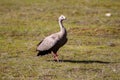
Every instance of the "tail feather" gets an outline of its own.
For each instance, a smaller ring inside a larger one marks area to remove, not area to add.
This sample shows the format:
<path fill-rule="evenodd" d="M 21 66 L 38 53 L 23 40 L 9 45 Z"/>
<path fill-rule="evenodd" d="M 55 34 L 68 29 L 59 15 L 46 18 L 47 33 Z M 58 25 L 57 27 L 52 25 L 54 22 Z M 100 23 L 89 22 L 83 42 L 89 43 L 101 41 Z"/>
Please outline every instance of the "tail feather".
<path fill-rule="evenodd" d="M 43 56 L 52 52 L 49 50 L 46 51 L 39 51 L 37 55 L 38 56 Z"/>

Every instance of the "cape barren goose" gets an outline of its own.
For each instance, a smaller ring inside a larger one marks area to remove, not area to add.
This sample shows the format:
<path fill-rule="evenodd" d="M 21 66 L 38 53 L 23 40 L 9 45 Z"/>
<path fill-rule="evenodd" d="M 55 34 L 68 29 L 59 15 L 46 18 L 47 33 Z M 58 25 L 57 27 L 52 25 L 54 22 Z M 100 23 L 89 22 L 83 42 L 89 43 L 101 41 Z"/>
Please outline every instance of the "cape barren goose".
<path fill-rule="evenodd" d="M 52 34 L 49 36 L 48 36 L 41 41 L 38 45 L 37 47 L 37 51 L 39 51 L 37 55 L 38 56 L 42 56 L 48 54 L 52 52 L 54 57 L 54 58 L 55 61 L 59 61 L 58 57 L 57 52 L 61 46 L 62 47 L 67 41 L 67 36 L 66 38 L 67 34 L 66 30 L 62 23 L 64 19 L 65 20 L 66 19 L 64 15 L 62 15 L 58 18 L 58 22 L 60 27 L 60 31 L 56 33 Z"/>

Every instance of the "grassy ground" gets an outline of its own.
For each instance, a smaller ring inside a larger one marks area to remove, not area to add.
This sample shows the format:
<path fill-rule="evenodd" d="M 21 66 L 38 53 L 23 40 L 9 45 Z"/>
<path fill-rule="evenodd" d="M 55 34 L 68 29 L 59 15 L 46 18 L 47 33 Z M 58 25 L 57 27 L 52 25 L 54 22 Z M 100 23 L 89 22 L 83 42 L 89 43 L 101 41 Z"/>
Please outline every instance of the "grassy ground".
<path fill-rule="evenodd" d="M 120 80 L 120 0 L 50 0 L 0 0 L 0 80 Z M 65 15 L 67 18 L 67 20 L 63 22 L 68 32 L 68 43 L 58 51 L 61 62 L 54 62 L 51 54 L 41 57 L 37 57 L 36 47 L 37 43 L 41 40 L 46 36 L 52 33 L 59 31 L 59 27 L 57 22 L 57 18 L 62 14 Z M 110 17 L 105 16 L 106 13 L 111 13 Z"/>

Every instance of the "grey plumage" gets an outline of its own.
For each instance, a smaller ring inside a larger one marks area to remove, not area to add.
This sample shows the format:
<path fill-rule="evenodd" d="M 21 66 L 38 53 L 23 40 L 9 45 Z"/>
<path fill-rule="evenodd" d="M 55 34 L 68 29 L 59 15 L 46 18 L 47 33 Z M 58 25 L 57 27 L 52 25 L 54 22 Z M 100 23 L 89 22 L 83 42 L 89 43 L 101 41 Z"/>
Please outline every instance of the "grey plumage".
<path fill-rule="evenodd" d="M 59 18 L 60 31 L 56 33 L 52 34 L 49 36 L 48 36 L 44 39 L 38 44 L 37 51 L 39 51 L 37 55 L 37 56 L 42 55 L 40 56 L 53 52 L 55 56 L 53 57 L 57 57 L 56 54 L 57 56 L 57 52 L 61 46 L 62 47 L 67 41 L 67 37 L 65 36 L 67 36 L 67 32 L 62 23 L 63 20 L 65 20 L 65 16 L 61 15 Z"/>

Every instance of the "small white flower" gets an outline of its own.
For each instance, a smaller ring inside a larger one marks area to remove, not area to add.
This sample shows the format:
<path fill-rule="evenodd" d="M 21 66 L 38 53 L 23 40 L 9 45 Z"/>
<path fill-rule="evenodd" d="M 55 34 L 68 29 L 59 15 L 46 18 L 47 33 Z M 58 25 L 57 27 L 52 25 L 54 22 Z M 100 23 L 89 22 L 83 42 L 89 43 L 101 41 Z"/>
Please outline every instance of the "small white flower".
<path fill-rule="evenodd" d="M 106 13 L 105 16 L 110 17 L 111 15 L 111 13 Z"/>

